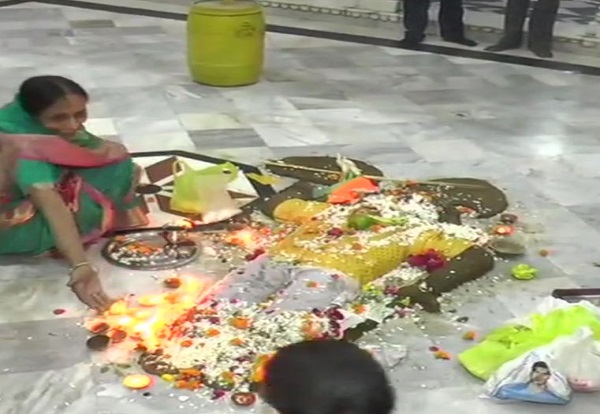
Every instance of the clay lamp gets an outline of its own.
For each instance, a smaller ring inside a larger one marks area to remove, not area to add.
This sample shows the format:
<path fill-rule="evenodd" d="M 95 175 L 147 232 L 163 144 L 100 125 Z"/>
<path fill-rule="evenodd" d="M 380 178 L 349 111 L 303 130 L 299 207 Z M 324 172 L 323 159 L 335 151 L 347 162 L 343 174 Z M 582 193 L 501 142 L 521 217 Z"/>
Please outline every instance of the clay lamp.
<path fill-rule="evenodd" d="M 141 374 L 133 374 L 126 376 L 123 380 L 122 384 L 127 388 L 135 390 L 141 390 L 147 388 L 152 385 L 153 380 L 149 375 Z"/>
<path fill-rule="evenodd" d="M 97 351 L 103 351 L 109 346 L 110 342 L 110 337 L 101 333 L 100 335 L 96 335 L 91 337 L 86 341 L 86 345 L 90 350 Z"/>
<path fill-rule="evenodd" d="M 500 224 L 493 227 L 493 233 L 498 236 L 508 236 L 514 233 L 515 230 L 513 226 L 504 224 Z"/>
<path fill-rule="evenodd" d="M 257 398 L 255 394 L 254 393 L 244 392 L 237 392 L 239 393 L 234 393 L 231 397 L 232 402 L 236 405 L 242 407 L 247 407 L 252 405 L 256 402 Z"/>
<path fill-rule="evenodd" d="M 518 221 L 518 217 L 514 214 L 506 213 L 500 215 L 499 220 L 501 223 L 508 224 L 513 224 L 517 222 Z"/>
<path fill-rule="evenodd" d="M 489 247 L 500 256 L 519 256 L 525 254 L 526 250 L 524 243 L 520 240 L 514 237 L 503 237 L 497 238 L 490 242 Z"/>
<path fill-rule="evenodd" d="M 177 277 L 169 277 L 163 281 L 163 285 L 167 288 L 172 289 L 177 289 L 181 287 L 182 283 L 181 279 Z"/>

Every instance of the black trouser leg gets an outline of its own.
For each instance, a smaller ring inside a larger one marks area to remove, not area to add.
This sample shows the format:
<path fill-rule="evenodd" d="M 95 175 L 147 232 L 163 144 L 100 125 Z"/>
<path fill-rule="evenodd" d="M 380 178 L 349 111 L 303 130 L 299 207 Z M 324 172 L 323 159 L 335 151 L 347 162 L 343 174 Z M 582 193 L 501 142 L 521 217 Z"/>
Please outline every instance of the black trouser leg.
<path fill-rule="evenodd" d="M 406 33 L 405 36 L 408 40 L 419 42 L 423 40 L 425 36 L 425 32 L 428 22 L 428 12 L 430 5 L 430 0 L 403 0 L 404 24 Z"/>
<path fill-rule="evenodd" d="M 523 29 L 529 6 L 531 0 L 508 0 L 505 10 L 504 32 L 503 36 L 499 42 L 487 48 L 485 50 L 496 52 L 519 48 L 522 44 L 523 36 Z"/>
<path fill-rule="evenodd" d="M 464 12 L 462 0 L 441 0 L 439 14 L 440 33 L 442 38 L 455 40 L 464 38 L 464 25 L 463 20 Z"/>
<path fill-rule="evenodd" d="M 530 0 L 508 0 L 505 12 L 504 31 L 504 40 L 514 43 L 521 43 L 523 36 L 523 29 L 530 3 Z"/>
<path fill-rule="evenodd" d="M 529 46 L 532 50 L 544 52 L 550 52 L 552 48 L 553 38 L 553 30 L 559 8 L 559 4 L 560 0 L 538 0 L 534 7 L 529 23 Z"/>

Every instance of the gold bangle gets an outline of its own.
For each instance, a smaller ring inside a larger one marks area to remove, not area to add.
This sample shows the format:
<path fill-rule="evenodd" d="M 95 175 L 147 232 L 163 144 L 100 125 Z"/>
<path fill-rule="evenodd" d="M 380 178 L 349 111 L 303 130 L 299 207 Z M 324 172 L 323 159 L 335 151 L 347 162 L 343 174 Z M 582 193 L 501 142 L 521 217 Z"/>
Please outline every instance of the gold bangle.
<path fill-rule="evenodd" d="M 75 271 L 83 267 L 89 267 L 93 269 L 93 267 L 90 262 L 81 262 L 71 267 L 68 274 L 71 278 Z"/>

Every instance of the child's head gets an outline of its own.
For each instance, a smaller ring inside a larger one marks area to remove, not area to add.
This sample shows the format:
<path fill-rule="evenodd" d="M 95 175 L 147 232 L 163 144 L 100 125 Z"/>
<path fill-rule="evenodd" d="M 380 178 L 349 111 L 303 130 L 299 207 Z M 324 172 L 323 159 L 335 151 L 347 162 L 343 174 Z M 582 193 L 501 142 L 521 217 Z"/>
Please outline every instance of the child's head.
<path fill-rule="evenodd" d="M 348 342 L 329 340 L 301 342 L 282 348 L 266 366 L 264 385 L 262 392 L 264 400 L 281 414 L 391 414 L 394 404 L 394 395 L 393 390 L 381 365 L 367 352 Z"/>

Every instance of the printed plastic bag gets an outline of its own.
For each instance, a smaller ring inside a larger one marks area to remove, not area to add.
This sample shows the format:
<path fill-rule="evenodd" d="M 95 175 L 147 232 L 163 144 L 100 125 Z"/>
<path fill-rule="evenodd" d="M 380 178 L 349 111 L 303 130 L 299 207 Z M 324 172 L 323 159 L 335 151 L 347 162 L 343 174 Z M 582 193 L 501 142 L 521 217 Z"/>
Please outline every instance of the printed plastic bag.
<path fill-rule="evenodd" d="M 504 364 L 537 348 L 551 343 L 556 339 L 562 337 L 570 337 L 576 333 L 582 328 L 589 328 L 596 339 L 600 340 L 600 321 L 598 317 L 598 308 L 588 303 L 569 304 L 563 301 L 553 300 L 553 306 L 545 306 L 551 303 L 546 301 L 543 308 L 527 317 L 507 324 L 493 331 L 483 341 L 460 354 L 458 358 L 461 364 L 473 375 L 481 379 L 486 380 Z"/>
<path fill-rule="evenodd" d="M 171 208 L 176 211 L 201 215 L 202 223 L 211 223 L 227 219 L 240 212 L 227 190 L 228 184 L 235 180 L 239 173 L 239 168 L 230 163 L 223 164 L 199 170 L 195 170 L 182 161 L 176 161 L 173 165 L 175 179 L 173 195 L 171 199 Z M 177 168 L 182 170 L 181 174 L 177 174 Z"/>
<path fill-rule="evenodd" d="M 600 390 L 600 348 L 599 343 L 594 340 L 593 333 L 588 329 L 583 329 L 573 336 L 570 342 L 566 343 L 557 350 L 556 355 L 555 365 L 566 377 L 572 389 L 577 392 L 596 392 Z"/>
<path fill-rule="evenodd" d="M 518 401 L 559 405 L 567 404 L 571 399 L 572 392 L 567 380 L 555 367 L 552 362 L 551 347 L 543 347 L 505 364 L 491 377 L 485 385 L 485 391 L 487 396 L 501 400 L 510 401 Z"/>

